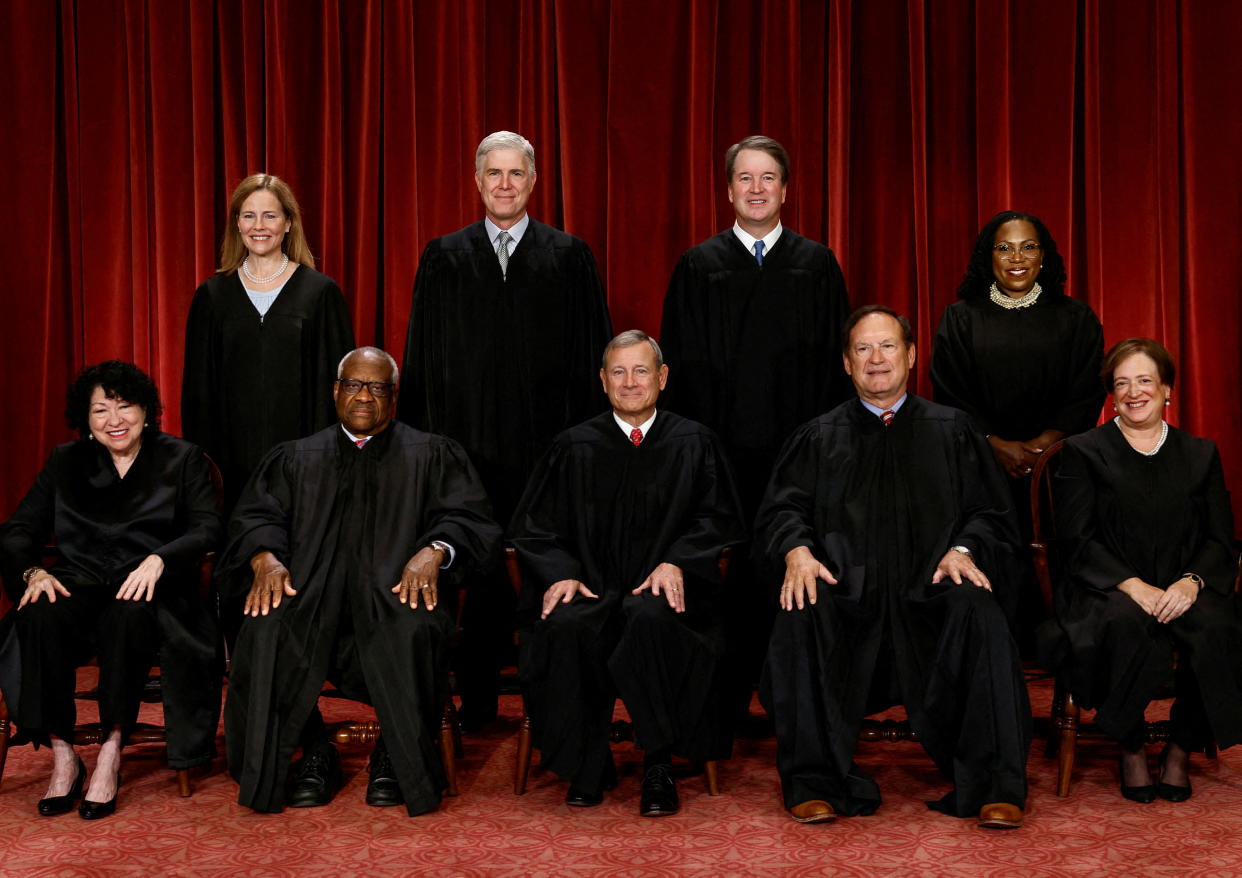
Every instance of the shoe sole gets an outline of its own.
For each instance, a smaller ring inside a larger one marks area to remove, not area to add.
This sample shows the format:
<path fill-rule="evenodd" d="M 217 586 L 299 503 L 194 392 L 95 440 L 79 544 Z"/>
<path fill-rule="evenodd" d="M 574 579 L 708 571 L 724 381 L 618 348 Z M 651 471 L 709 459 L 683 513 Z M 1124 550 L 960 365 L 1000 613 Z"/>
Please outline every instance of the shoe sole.
<path fill-rule="evenodd" d="M 1019 828 L 1023 825 L 1023 821 L 1009 821 L 993 819 L 985 821 L 978 821 L 978 827 L 986 829 L 1014 829 Z"/>
<path fill-rule="evenodd" d="M 836 821 L 836 815 L 832 813 L 822 813 L 804 817 L 790 815 L 794 821 L 801 824 L 813 824 L 830 823 Z"/>
<path fill-rule="evenodd" d="M 641 816 L 646 817 L 658 817 L 671 816 L 679 813 L 679 809 L 675 810 L 660 810 L 652 809 L 650 810 L 644 810 L 640 811 Z"/>

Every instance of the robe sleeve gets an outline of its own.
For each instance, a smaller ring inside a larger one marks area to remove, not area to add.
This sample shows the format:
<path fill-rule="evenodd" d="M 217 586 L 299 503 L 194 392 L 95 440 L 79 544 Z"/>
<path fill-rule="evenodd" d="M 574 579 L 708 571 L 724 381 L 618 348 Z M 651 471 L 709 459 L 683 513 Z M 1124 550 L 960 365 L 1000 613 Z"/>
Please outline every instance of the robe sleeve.
<path fill-rule="evenodd" d="M 1201 519 L 1204 523 L 1207 531 L 1198 550 L 1193 556 L 1187 571 L 1201 576 L 1204 580 L 1204 587 L 1225 595 L 1233 593 L 1238 570 L 1237 555 L 1233 547 L 1233 523 L 1230 496 L 1225 484 L 1219 450 L 1212 444 L 1210 461 L 1202 495 L 1199 499 L 1202 511 Z"/>
<path fill-rule="evenodd" d="M 967 412 L 987 435 L 997 432 L 997 428 L 974 403 L 982 395 L 977 380 L 978 369 L 970 341 L 970 333 L 966 325 L 967 313 L 964 309 L 950 306 L 944 312 L 934 340 L 930 374 L 936 402 Z"/>
<path fill-rule="evenodd" d="M 471 572 L 481 573 L 491 568 L 498 559 L 502 529 L 492 520 L 490 504 L 481 482 L 465 451 L 451 440 L 442 437 L 434 451 L 435 461 L 429 471 L 434 477 L 434 487 L 428 491 L 424 519 L 426 526 L 418 541 L 419 545 L 428 545 L 434 540 L 440 540 L 452 545 L 456 554 L 453 565 L 445 572 L 459 579 Z"/>
<path fill-rule="evenodd" d="M 1060 464 L 1053 481 L 1056 513 L 1057 541 L 1069 581 L 1079 586 L 1098 591 L 1111 591 L 1126 579 L 1137 576 L 1137 571 L 1108 547 L 1099 525 L 1094 479 L 1085 455 L 1070 442 L 1061 453 Z"/>
<path fill-rule="evenodd" d="M 1044 429 L 1054 429 L 1070 435 L 1082 432 L 1096 425 L 1105 394 L 1100 381 L 1100 372 L 1103 356 L 1103 339 L 1102 326 L 1092 310 L 1084 305 L 1078 312 L 1075 328 L 1065 352 L 1068 361 L 1064 366 L 1068 384 L 1059 395 L 1063 402 Z"/>
<path fill-rule="evenodd" d="M 221 517 L 216 502 L 215 491 L 207 462 L 200 449 L 193 449 L 184 459 L 179 478 L 178 501 L 182 508 L 186 528 L 183 534 L 153 551 L 170 567 L 183 566 L 195 563 L 207 553 L 217 547 L 222 533 Z"/>
<path fill-rule="evenodd" d="M 337 367 L 341 360 L 355 345 L 352 324 L 347 305 L 340 287 L 332 279 L 324 278 L 324 284 L 316 316 L 314 335 L 303 351 L 304 363 L 303 374 L 311 377 L 312 386 L 303 388 L 304 423 L 307 433 L 325 428 L 337 420 L 331 388 L 336 378 Z"/>
<path fill-rule="evenodd" d="M 290 559 L 293 474 L 288 472 L 290 443 L 282 443 L 268 453 L 259 464 L 236 504 L 229 524 L 229 540 L 217 563 L 216 576 L 222 594 L 240 597 L 248 592 L 252 579 L 249 561 L 260 551 L 271 551 L 287 568 L 292 563 Z M 292 587 L 299 588 L 299 584 L 295 582 Z"/>
<path fill-rule="evenodd" d="M 590 247 L 584 242 L 576 240 L 569 252 L 566 273 L 570 300 L 578 311 L 565 340 L 573 347 L 567 353 L 566 367 L 570 372 L 563 425 L 573 425 L 601 411 L 602 401 L 598 376 L 603 349 L 613 335 L 605 292 Z"/>
<path fill-rule="evenodd" d="M 445 402 L 442 384 L 436 383 L 444 373 L 443 354 L 437 344 L 438 335 L 433 331 L 439 322 L 439 299 L 441 295 L 441 278 L 445 269 L 438 241 L 432 240 L 425 248 L 420 258 L 412 293 L 412 305 L 403 360 L 402 384 L 398 402 L 398 416 L 402 422 L 427 432 L 441 432 L 436 428 Z"/>
<path fill-rule="evenodd" d="M 819 542 L 815 533 L 816 504 L 814 492 L 819 481 L 818 476 L 821 455 L 816 427 L 806 424 L 788 439 L 777 460 L 755 522 L 755 551 L 757 558 L 773 571 L 784 569 L 785 555 L 796 547 L 803 546 L 815 550 Z M 831 568 L 830 559 L 819 558 Z"/>
<path fill-rule="evenodd" d="M 3 556 L 3 575 L 8 595 L 16 603 L 26 588 L 21 575 L 28 567 L 43 564 L 43 549 L 52 530 L 55 510 L 55 482 L 52 474 L 57 454 L 54 450 L 31 487 L 16 509 L 11 519 L 0 528 L 0 552 Z"/>
<path fill-rule="evenodd" d="M 212 352 L 213 324 L 214 318 L 208 284 L 204 283 L 196 290 L 187 319 L 185 352 L 181 400 L 181 420 L 183 437 L 206 449 L 212 450 L 220 448 L 222 443 L 214 432 L 219 419 L 213 416 L 219 381 L 216 372 L 218 357 Z"/>
<path fill-rule="evenodd" d="M 511 542 L 528 572 L 534 575 L 524 580 L 523 603 L 530 602 L 530 594 L 541 595 L 553 583 L 568 579 L 584 581 L 584 566 L 573 550 L 571 540 L 584 519 L 575 502 L 567 450 L 558 439 L 542 457 L 530 479 L 510 525 Z M 587 587 L 597 590 L 601 584 L 586 582 Z"/>
<path fill-rule="evenodd" d="M 745 537 L 745 527 L 736 488 L 722 450 L 714 438 L 705 444 L 701 458 L 694 474 L 697 502 L 682 533 L 672 542 L 664 554 L 664 561 L 677 565 L 700 581 L 715 583 L 720 581 L 718 561 L 721 550 L 741 543 Z"/>

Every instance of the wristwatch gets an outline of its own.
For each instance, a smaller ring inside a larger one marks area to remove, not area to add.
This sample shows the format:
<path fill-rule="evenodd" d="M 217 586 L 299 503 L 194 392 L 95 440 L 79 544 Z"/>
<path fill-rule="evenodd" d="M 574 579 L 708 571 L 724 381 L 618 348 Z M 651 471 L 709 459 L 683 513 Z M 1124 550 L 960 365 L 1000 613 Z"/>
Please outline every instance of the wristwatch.
<path fill-rule="evenodd" d="M 952 551 L 955 551 L 965 555 L 968 557 L 972 557 L 972 553 L 970 549 L 962 545 L 955 545 L 950 547 Z"/>
<path fill-rule="evenodd" d="M 25 584 L 29 584 L 32 578 L 40 572 L 45 572 L 43 567 L 38 566 L 32 566 L 24 571 L 22 575 L 22 579 Z"/>
<path fill-rule="evenodd" d="M 1192 572 L 1186 572 L 1182 574 L 1182 578 L 1188 579 L 1197 585 L 1200 592 L 1204 587 L 1204 580 L 1198 575 Z"/>

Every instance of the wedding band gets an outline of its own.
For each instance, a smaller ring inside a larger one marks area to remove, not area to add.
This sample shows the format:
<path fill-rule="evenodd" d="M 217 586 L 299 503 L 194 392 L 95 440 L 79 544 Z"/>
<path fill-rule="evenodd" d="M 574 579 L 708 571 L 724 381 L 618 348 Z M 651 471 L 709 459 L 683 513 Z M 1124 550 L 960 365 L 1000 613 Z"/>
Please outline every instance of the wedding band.
<path fill-rule="evenodd" d="M 429 589 L 431 586 L 428 584 L 424 584 L 419 586 L 419 589 L 422 590 Z"/>

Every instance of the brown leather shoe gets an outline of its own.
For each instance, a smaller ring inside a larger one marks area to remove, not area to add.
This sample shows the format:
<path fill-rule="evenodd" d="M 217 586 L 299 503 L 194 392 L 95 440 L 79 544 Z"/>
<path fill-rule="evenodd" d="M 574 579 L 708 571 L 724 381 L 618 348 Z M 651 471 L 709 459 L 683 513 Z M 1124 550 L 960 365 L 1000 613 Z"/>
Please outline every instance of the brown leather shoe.
<path fill-rule="evenodd" d="M 1024 812 L 1022 808 L 1009 803 L 990 803 L 984 805 L 980 810 L 978 818 L 978 825 L 983 828 L 1000 829 L 1009 829 L 1021 827 L 1024 819 Z"/>
<path fill-rule="evenodd" d="M 790 809 L 791 815 L 796 822 L 807 824 L 833 822 L 836 816 L 831 804 L 821 800 L 810 800 L 799 804 Z"/>

